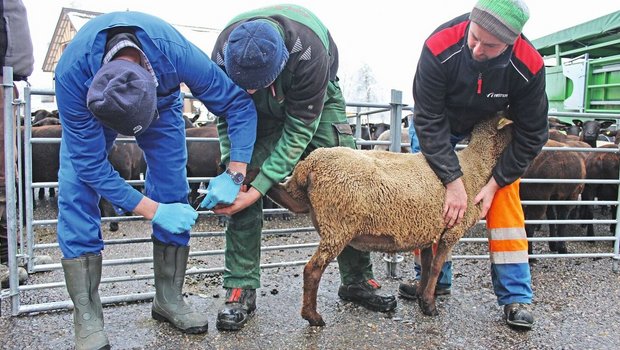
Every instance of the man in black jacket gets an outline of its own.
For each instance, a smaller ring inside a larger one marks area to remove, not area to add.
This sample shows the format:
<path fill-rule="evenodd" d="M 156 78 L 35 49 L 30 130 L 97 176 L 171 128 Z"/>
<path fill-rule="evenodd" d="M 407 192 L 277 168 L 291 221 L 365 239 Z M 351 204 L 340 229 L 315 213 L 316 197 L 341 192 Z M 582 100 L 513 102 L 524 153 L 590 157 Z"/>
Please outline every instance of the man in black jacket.
<path fill-rule="evenodd" d="M 468 134 L 476 123 L 502 112 L 514 122 L 513 140 L 502 155 L 493 171 L 493 176 L 474 199 L 474 203 L 482 207 L 482 218 L 486 217 L 488 233 L 493 286 L 499 305 L 503 305 L 506 322 L 512 327 L 530 329 L 535 321 L 527 306 L 532 300 L 531 280 L 527 251 L 527 242 L 519 196 L 519 179 L 535 156 L 540 152 L 548 137 L 548 103 L 545 91 L 545 72 L 542 57 L 521 33 L 523 26 L 530 16 L 527 7 L 521 0 L 480 0 L 469 14 L 462 15 L 438 27 L 426 41 L 419 61 L 413 85 L 415 133 L 419 139 L 420 147 L 431 167 L 445 186 L 444 219 L 447 229 L 458 224 L 463 217 L 468 201 L 454 145 Z M 449 294 L 451 283 L 451 262 L 446 262 L 437 285 L 437 294 Z M 417 283 L 399 285 L 399 294 L 406 298 L 416 298 Z"/>

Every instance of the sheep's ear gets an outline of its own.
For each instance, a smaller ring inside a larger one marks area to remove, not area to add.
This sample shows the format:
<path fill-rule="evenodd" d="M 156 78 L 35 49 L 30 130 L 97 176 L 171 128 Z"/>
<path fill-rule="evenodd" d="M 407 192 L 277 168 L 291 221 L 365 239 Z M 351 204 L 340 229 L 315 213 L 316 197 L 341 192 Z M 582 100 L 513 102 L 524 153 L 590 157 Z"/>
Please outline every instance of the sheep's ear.
<path fill-rule="evenodd" d="M 500 118 L 498 122 L 497 129 L 500 130 L 509 125 L 513 123 L 512 121 L 506 118 L 502 117 L 503 118 Z"/>

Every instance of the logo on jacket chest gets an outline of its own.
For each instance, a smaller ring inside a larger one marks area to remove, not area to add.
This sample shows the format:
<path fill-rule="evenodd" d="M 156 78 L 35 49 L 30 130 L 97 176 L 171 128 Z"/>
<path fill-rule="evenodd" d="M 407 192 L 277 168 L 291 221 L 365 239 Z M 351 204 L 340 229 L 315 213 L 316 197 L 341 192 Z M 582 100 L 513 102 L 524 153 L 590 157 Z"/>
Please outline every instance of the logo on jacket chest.
<path fill-rule="evenodd" d="M 491 92 L 486 95 L 487 98 L 508 98 L 508 94 L 506 93 L 497 93 Z"/>

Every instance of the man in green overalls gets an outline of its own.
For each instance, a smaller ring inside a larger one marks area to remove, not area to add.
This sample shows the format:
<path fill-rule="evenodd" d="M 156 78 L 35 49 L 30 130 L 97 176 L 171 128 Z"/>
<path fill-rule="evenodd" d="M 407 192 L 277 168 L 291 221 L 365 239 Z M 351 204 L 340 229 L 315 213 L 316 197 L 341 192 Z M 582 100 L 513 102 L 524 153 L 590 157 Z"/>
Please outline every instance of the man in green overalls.
<path fill-rule="evenodd" d="M 235 17 L 221 33 L 214 47 L 212 58 L 235 83 L 252 95 L 258 114 L 257 137 L 249 170 L 260 170 L 247 191 L 241 191 L 229 207 L 214 206 L 227 193 L 209 191 L 200 206 L 231 217 L 226 233 L 224 287 L 227 291 L 225 304 L 217 314 L 217 329 L 236 330 L 242 328 L 255 309 L 256 288 L 260 287 L 260 249 L 263 220 L 262 198 L 272 186 L 288 176 L 298 161 L 317 148 L 338 146 L 355 147 L 355 141 L 346 118 L 345 103 L 336 75 L 338 67 L 338 52 L 329 32 L 317 17 L 305 8 L 294 5 L 277 5 L 244 13 Z M 341 284 L 338 293 L 341 298 L 361 305 L 371 310 L 385 312 L 393 310 L 397 305 L 395 297 L 376 294 L 380 286 L 374 279 L 369 253 L 346 247 L 338 257 L 341 279 Z M 221 118 L 218 127 L 223 166 L 229 162 L 230 144 L 227 132 L 227 121 Z M 243 181 L 243 174 L 228 169 L 228 173 L 239 186 Z"/>

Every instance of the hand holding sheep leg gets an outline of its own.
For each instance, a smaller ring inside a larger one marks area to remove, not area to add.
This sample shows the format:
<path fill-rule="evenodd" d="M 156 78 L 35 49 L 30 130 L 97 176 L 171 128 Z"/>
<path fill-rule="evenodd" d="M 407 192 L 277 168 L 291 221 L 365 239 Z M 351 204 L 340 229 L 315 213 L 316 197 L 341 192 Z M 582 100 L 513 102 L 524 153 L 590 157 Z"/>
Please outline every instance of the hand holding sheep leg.
<path fill-rule="evenodd" d="M 443 212 L 444 222 L 447 228 L 451 228 L 460 223 L 464 215 L 467 208 L 467 194 L 462 179 L 459 178 L 447 184 L 446 185 L 446 194 Z"/>
<path fill-rule="evenodd" d="M 481 208 L 480 219 L 484 219 L 486 216 L 491 206 L 495 194 L 500 187 L 497 183 L 493 177 L 491 177 L 487 184 L 483 187 L 473 201 L 476 205 L 482 201 Z"/>
<path fill-rule="evenodd" d="M 221 215 L 231 216 L 248 207 L 256 202 L 262 198 L 262 194 L 255 189 L 251 188 L 247 191 L 247 186 L 243 185 L 242 190 L 238 193 L 237 197 L 231 205 L 218 205 L 213 208 L 213 212 L 216 214 Z"/>

